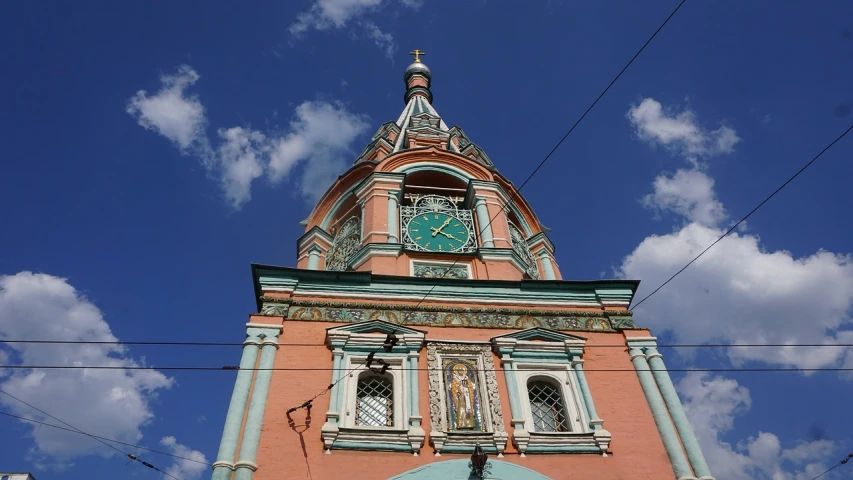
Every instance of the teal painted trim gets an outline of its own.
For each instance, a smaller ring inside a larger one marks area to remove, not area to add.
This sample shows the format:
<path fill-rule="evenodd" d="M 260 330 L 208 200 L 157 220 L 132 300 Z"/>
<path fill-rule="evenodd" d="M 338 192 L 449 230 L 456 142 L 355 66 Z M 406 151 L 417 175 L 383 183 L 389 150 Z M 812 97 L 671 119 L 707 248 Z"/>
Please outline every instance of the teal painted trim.
<path fill-rule="evenodd" d="M 411 453 L 412 449 L 410 444 L 375 443 L 343 441 L 341 441 L 332 443 L 332 449 L 364 450 L 377 451 L 398 451 Z"/>
<path fill-rule="evenodd" d="M 406 394 L 407 400 L 407 411 L 409 416 L 412 415 L 412 409 L 413 397 L 415 397 L 417 393 L 417 390 L 412 388 L 412 383 L 413 379 L 417 374 L 417 372 L 413 370 L 411 359 L 407 358 L 403 364 L 406 368 L 406 383 L 408 387 Z M 404 418 L 404 421 L 406 421 L 408 426 L 408 418 Z"/>
<path fill-rule="evenodd" d="M 642 388 L 647 400 L 655 422 L 673 469 L 676 478 L 692 477 L 693 473 L 688 465 L 685 455 L 662 398 L 644 355 L 640 349 L 632 347 L 629 351 Z"/>
<path fill-rule="evenodd" d="M 384 357 L 397 357 L 406 356 L 411 351 L 417 351 L 418 347 L 417 346 L 409 347 L 408 346 L 402 347 L 398 346 L 392 348 L 392 352 L 386 352 L 383 350 L 377 358 Z M 368 353 L 377 351 L 377 346 L 353 345 L 347 345 L 342 348 L 346 353 Z"/>
<path fill-rule="evenodd" d="M 540 363 L 560 365 L 568 365 L 569 363 L 567 358 L 558 359 L 552 358 L 526 358 L 518 356 L 516 352 L 513 356 L 514 359 L 528 362 L 533 361 Z"/>
<path fill-rule="evenodd" d="M 340 405 L 341 389 L 340 380 L 344 373 L 342 366 L 343 353 L 333 353 L 333 367 L 332 388 L 330 394 L 330 410 L 338 413 L 338 422 L 340 421 L 341 415 Z"/>
<path fill-rule="evenodd" d="M 596 411 L 591 393 L 583 369 L 583 364 L 579 362 L 573 365 L 573 371 L 581 392 L 581 399 L 584 404 L 585 409 L 588 416 L 588 420 L 599 419 L 598 415 Z M 599 428 L 601 427 L 597 426 L 595 427 Z"/>
<path fill-rule="evenodd" d="M 222 437 L 216 459 L 217 462 L 234 462 L 241 427 L 259 349 L 256 345 L 251 344 L 244 346 L 234 387 L 226 416 Z M 218 466 L 213 468 L 212 480 L 229 480 L 232 472 L 231 468 L 226 466 Z M 250 336 L 247 340 L 257 341 L 256 336 Z"/>
<path fill-rule="evenodd" d="M 662 358 L 658 356 L 652 356 L 648 361 L 667 408 L 678 433 L 696 477 L 713 477 L 693 431 L 691 424 L 687 418 Z M 646 350 L 647 355 L 659 354 L 655 347 Z"/>
<path fill-rule="evenodd" d="M 238 461 L 256 463 L 257 452 L 272 373 L 277 347 L 276 345 L 266 344 L 262 348 L 255 379 L 254 386 L 244 429 L 239 457 Z M 235 471 L 234 480 L 251 480 L 254 472 L 248 468 L 237 468 Z M 277 339 L 277 335 L 273 338 Z"/>
<path fill-rule="evenodd" d="M 403 246 L 398 243 L 367 243 L 360 248 L 357 252 L 350 257 L 347 261 L 350 266 L 358 264 L 368 257 L 385 252 L 385 256 L 390 256 L 389 253 L 399 257 L 403 250 Z"/>
<path fill-rule="evenodd" d="M 541 265 L 543 270 L 544 276 L 546 280 L 555 280 L 556 276 L 551 257 L 544 249 L 539 255 Z"/>
<path fill-rule="evenodd" d="M 512 419 L 520 419 L 524 418 L 519 397 L 519 390 L 516 375 L 516 371 L 514 362 L 503 367 L 510 404 Z M 508 366 L 511 368 L 506 368 Z"/>
<path fill-rule="evenodd" d="M 545 352 L 538 352 L 520 351 L 516 349 L 513 354 L 513 359 L 526 359 L 545 360 L 549 359 L 564 363 L 569 363 L 570 359 L 567 353 Z"/>
<path fill-rule="evenodd" d="M 410 392 L 409 396 L 411 400 L 410 405 L 410 416 L 420 416 L 419 409 L 419 377 L 418 379 L 419 372 L 417 371 L 418 365 L 418 357 L 410 357 L 409 360 L 410 372 L 411 376 L 409 384 L 410 388 Z"/>
<path fill-rule="evenodd" d="M 441 454 L 448 453 L 461 453 L 471 455 L 474 450 L 474 446 L 454 445 L 444 445 L 441 450 Z M 486 445 L 480 444 L 483 451 L 487 453 L 497 454 L 498 452 L 494 445 Z"/>
<path fill-rule="evenodd" d="M 470 473 L 469 458 L 438 461 L 433 461 L 425 465 L 419 466 L 398 475 L 389 478 L 388 480 L 429 480 L 468 479 Z M 548 477 L 531 469 L 512 463 L 489 457 L 488 461 L 492 468 L 488 479 L 514 480 L 553 480 Z"/>
<path fill-rule="evenodd" d="M 493 248 L 494 246 L 493 236 L 490 219 L 486 204 L 484 199 L 478 197 L 475 201 L 475 209 L 477 220 L 477 227 L 479 230 L 478 235 L 481 240 L 481 246 L 488 248 Z"/>
<path fill-rule="evenodd" d="M 639 281 L 625 280 L 567 281 L 561 280 L 489 280 L 422 278 L 403 276 L 377 275 L 366 272 L 352 272 L 320 271 L 252 264 L 252 270 L 258 309 L 263 308 L 260 299 L 266 286 L 286 286 L 294 289 L 295 296 L 311 292 L 333 294 L 349 294 L 356 298 L 369 292 L 372 299 L 392 300 L 396 297 L 423 297 L 431 288 L 435 288 L 429 296 L 466 300 L 492 300 L 517 301 L 519 297 L 528 300 L 564 304 L 569 301 L 599 305 L 600 299 L 630 301 Z M 393 244 L 374 244 L 394 248 Z"/>
<path fill-rule="evenodd" d="M 598 446 L 574 445 L 569 446 L 528 446 L 525 453 L 592 453 L 601 454 L 601 450 Z"/>

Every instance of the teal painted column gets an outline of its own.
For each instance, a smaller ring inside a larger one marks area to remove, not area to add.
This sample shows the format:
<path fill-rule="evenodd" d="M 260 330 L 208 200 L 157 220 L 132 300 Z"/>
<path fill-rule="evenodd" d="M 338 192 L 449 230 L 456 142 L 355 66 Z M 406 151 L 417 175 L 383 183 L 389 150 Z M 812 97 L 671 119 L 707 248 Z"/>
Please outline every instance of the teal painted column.
<path fill-rule="evenodd" d="M 420 418 L 419 407 L 419 400 L 418 395 L 419 389 L 418 370 L 418 353 L 416 352 L 409 355 L 408 359 L 409 363 L 409 374 L 411 375 L 409 380 L 411 395 L 409 395 L 410 401 L 409 409 L 411 417 L 412 416 Z"/>
<path fill-rule="evenodd" d="M 555 280 L 556 277 L 552 262 L 552 259 L 548 251 L 543 249 L 539 251 L 540 262 L 542 266 L 543 272 L 542 272 L 545 280 Z"/>
<path fill-rule="evenodd" d="M 489 214 L 485 200 L 481 197 L 477 197 L 475 201 L 475 209 L 479 231 L 479 235 L 482 241 L 482 246 L 488 248 L 493 248 L 494 246 L 493 235 L 491 227 Z"/>
<path fill-rule="evenodd" d="M 655 347 L 647 347 L 646 352 L 646 357 L 670 415 L 686 452 L 691 465 L 699 480 L 714 480 L 694 433 L 691 424 L 687 418 L 674 386 L 660 354 Z"/>
<path fill-rule="evenodd" d="M 397 191 L 389 191 L 388 203 L 387 229 L 389 234 L 388 239 L 388 243 L 399 243 L 398 232 L 398 208 Z"/>
<path fill-rule="evenodd" d="M 658 430 L 671 463 L 675 476 L 679 480 L 695 479 L 688 464 L 675 430 L 671 422 L 664 403 L 641 347 L 629 346 L 629 354 L 638 376 L 642 388 L 647 400 Z"/>
<path fill-rule="evenodd" d="M 320 253 L 320 249 L 316 245 L 312 245 L 308 251 L 309 256 L 308 260 L 307 269 L 312 270 L 319 270 Z"/>
<path fill-rule="evenodd" d="M 337 413 L 338 415 L 337 419 L 340 420 L 341 404 L 341 391 L 342 387 L 340 381 L 344 373 L 343 358 L 343 350 L 339 347 L 333 347 L 333 374 L 331 394 L 330 397 L 330 411 Z"/>
<path fill-rule="evenodd" d="M 585 405 L 590 422 L 589 426 L 594 429 L 600 429 L 602 423 L 597 414 L 585 375 L 583 368 L 584 361 L 579 359 L 574 359 L 572 362 L 572 367 L 574 370 Z"/>
<path fill-rule="evenodd" d="M 256 459 L 266 403 L 276 355 L 279 332 L 272 332 L 272 335 L 258 334 L 263 340 L 258 368 L 255 380 L 243 434 L 239 457 L 239 461 L 235 465 L 235 473 L 234 480 L 251 480 L 254 472 L 257 468 Z"/>
<path fill-rule="evenodd" d="M 226 416 L 222 437 L 213 470 L 212 480 L 229 480 L 232 473 L 242 421 L 245 410 L 254 369 L 258 354 L 259 344 L 256 337 L 257 331 L 252 334 L 247 334 L 247 339 L 243 345 L 243 350 L 233 391 Z"/>

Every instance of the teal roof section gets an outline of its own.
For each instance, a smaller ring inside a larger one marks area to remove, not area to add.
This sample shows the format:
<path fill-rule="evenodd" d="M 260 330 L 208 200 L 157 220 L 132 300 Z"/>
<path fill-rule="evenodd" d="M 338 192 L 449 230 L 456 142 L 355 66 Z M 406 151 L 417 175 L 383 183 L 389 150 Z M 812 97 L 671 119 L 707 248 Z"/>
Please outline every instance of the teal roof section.
<path fill-rule="evenodd" d="M 604 302 L 624 302 L 626 307 L 631 302 L 639 284 L 638 280 L 604 280 L 582 281 L 550 280 L 489 280 L 426 278 L 402 276 L 378 275 L 367 272 L 345 272 L 299 269 L 295 268 L 257 264 L 251 265 L 258 312 L 262 307 L 260 298 L 265 290 L 275 289 L 293 291 L 294 295 L 309 295 L 395 301 L 429 299 L 446 301 L 498 303 L 502 302 L 534 305 L 538 304 L 556 306 L 567 304 L 597 306 Z"/>

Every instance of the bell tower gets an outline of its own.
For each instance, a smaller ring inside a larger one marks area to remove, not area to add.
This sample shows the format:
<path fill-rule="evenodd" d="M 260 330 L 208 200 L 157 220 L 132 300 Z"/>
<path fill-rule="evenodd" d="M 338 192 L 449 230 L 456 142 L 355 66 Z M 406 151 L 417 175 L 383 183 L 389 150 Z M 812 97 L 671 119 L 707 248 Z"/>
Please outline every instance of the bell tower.
<path fill-rule="evenodd" d="M 275 480 L 283 478 L 323 478 L 425 480 L 511 478 L 516 480 L 583 479 L 713 480 L 652 335 L 637 325 L 628 309 L 639 282 L 626 280 L 565 281 L 555 260 L 554 247 L 532 208 L 478 145 L 458 126 L 449 127 L 433 106 L 432 73 L 422 60 L 423 51 L 413 50 L 414 60 L 404 71 L 404 108 L 397 120 L 381 125 L 351 166 L 331 186 L 304 222 L 305 232 L 297 241 L 296 268 L 252 264 L 256 311 L 245 325 L 245 339 L 213 472 L 213 480 Z"/>
<path fill-rule="evenodd" d="M 306 233 L 299 241 L 299 268 L 340 271 L 368 271 L 379 274 L 434 278 L 509 280 L 561 280 L 553 253 L 554 249 L 534 212 L 509 181 L 501 175 L 489 157 L 457 126 L 449 127 L 432 105 L 431 70 L 419 59 L 424 52 L 414 50 L 415 60 L 404 70 L 405 106 L 397 121 L 382 124 L 349 171 L 340 177 L 319 202 L 307 221 Z"/>

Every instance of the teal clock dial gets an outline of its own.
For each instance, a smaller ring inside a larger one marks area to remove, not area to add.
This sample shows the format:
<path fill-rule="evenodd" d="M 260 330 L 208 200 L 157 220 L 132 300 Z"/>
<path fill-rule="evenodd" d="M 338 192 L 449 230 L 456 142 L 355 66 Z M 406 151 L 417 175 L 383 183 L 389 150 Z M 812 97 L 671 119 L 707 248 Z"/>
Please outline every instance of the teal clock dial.
<path fill-rule="evenodd" d="M 410 220 L 406 226 L 407 233 L 411 240 L 425 250 L 440 252 L 453 252 L 458 250 L 468 243 L 470 236 L 469 230 L 463 222 L 455 216 L 439 212 L 425 212 L 419 213 Z"/>

